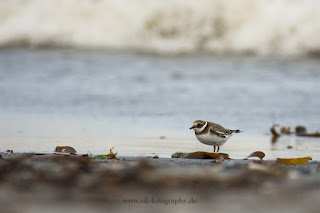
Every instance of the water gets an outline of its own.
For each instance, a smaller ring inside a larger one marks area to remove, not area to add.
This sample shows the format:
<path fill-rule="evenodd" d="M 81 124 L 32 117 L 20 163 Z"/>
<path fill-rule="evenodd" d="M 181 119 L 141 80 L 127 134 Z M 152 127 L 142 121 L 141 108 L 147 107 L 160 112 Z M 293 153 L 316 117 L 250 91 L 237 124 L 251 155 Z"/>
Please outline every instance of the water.
<path fill-rule="evenodd" d="M 0 150 L 50 152 L 58 145 L 71 145 L 81 153 L 89 153 L 97 154 L 106 153 L 113 145 L 121 156 L 149 156 L 157 154 L 161 157 L 168 157 L 176 151 L 212 151 L 212 147 L 199 143 L 189 128 L 194 120 L 201 119 L 219 123 L 228 128 L 244 130 L 244 132 L 231 138 L 220 150 L 235 158 L 244 157 L 251 152 L 259 150 L 264 151 L 269 159 L 280 157 L 293 157 L 310 155 L 315 159 L 320 159 L 320 139 L 283 137 L 275 144 L 271 143 L 269 128 L 274 123 L 293 126 L 300 124 L 305 125 L 309 132 L 318 131 L 320 126 L 319 101 L 320 85 L 319 60 L 310 58 L 301 58 L 297 60 L 253 57 L 222 57 L 204 54 L 172 56 L 120 52 L 56 49 L 11 49 L 0 51 Z M 289 144 L 294 149 L 286 149 Z"/>

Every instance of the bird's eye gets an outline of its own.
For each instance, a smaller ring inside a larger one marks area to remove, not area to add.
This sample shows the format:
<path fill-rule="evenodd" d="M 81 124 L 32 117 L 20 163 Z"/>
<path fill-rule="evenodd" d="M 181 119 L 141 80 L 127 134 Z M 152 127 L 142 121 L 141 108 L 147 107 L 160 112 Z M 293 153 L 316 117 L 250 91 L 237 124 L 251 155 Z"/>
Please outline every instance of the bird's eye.
<path fill-rule="evenodd" d="M 202 124 L 198 124 L 197 127 L 200 127 L 201 125 Z"/>

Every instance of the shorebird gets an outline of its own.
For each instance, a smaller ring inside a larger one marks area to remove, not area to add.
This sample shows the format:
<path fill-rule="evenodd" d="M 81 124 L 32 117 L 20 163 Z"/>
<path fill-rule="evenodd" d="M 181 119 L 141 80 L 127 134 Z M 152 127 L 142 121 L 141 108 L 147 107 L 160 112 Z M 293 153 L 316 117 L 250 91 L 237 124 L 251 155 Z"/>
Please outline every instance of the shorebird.
<path fill-rule="evenodd" d="M 194 129 L 195 133 L 196 136 L 199 141 L 204 144 L 214 146 L 214 153 L 216 150 L 216 146 L 218 147 L 216 152 L 219 152 L 220 148 L 234 133 L 239 133 L 243 131 L 238 130 L 234 130 L 226 129 L 220 125 L 215 123 L 209 122 L 208 121 L 196 120 L 195 122 L 194 120 L 192 127 L 190 127 L 190 129 Z"/>

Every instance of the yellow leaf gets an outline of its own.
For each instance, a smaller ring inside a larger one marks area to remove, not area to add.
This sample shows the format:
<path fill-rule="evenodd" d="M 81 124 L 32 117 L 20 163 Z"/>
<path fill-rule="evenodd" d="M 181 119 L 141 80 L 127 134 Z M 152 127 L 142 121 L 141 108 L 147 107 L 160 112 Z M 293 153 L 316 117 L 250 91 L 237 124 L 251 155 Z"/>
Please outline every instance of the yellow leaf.
<path fill-rule="evenodd" d="M 312 157 L 306 157 L 302 158 L 277 158 L 276 163 L 290 165 L 302 165 L 307 163 L 311 158 Z"/>

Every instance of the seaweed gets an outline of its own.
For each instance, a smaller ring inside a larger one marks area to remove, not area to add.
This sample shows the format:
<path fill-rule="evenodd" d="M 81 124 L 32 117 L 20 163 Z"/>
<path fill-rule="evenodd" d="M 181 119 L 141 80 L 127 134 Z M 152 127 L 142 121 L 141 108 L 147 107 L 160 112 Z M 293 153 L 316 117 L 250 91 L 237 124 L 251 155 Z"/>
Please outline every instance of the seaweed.
<path fill-rule="evenodd" d="M 116 157 L 118 153 L 116 151 L 115 154 L 112 150 L 115 148 L 113 147 L 109 149 L 109 153 L 105 155 L 98 155 L 93 158 L 98 159 L 117 159 Z"/>
<path fill-rule="evenodd" d="M 295 131 L 293 132 L 290 131 L 290 126 L 281 126 L 280 129 L 280 134 L 276 129 L 276 127 L 280 125 L 277 124 L 273 124 L 271 128 L 270 127 L 270 131 L 273 136 L 272 141 L 273 143 L 277 141 L 278 137 L 279 137 L 282 135 L 286 135 L 295 134 L 296 136 L 303 137 L 320 137 L 320 133 L 318 131 L 313 133 L 307 133 L 307 131 L 306 127 L 302 126 L 303 125 L 298 125 L 295 127 Z"/>

